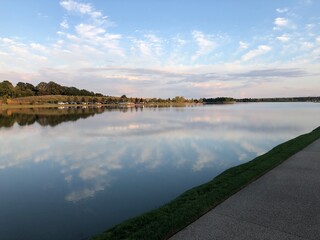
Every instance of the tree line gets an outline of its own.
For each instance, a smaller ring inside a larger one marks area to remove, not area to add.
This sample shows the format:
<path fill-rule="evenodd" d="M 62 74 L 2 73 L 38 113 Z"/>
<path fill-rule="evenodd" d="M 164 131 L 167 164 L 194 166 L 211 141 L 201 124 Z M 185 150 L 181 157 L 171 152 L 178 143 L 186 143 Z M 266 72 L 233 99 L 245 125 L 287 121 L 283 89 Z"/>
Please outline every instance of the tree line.
<path fill-rule="evenodd" d="M 42 82 L 35 86 L 29 83 L 19 82 L 14 86 L 10 81 L 6 80 L 1 82 L 0 83 L 0 97 L 11 98 L 23 97 L 36 96 L 57 95 L 76 96 L 89 96 L 93 97 L 94 96 L 99 97 L 104 96 L 100 93 L 96 93 L 83 89 L 79 89 L 75 87 L 71 87 L 63 86 L 59 84 L 52 81 L 48 82 Z"/>
<path fill-rule="evenodd" d="M 202 101 L 203 103 L 208 104 L 216 104 L 231 103 L 235 103 L 236 101 L 236 99 L 229 97 L 218 97 L 216 98 L 203 98 Z"/>
<path fill-rule="evenodd" d="M 35 96 L 35 99 L 31 102 L 46 103 L 44 102 L 52 103 L 56 103 L 60 101 L 75 103 L 88 102 L 93 103 L 115 104 L 129 102 L 137 104 L 176 104 L 193 103 L 216 104 L 243 102 L 303 102 L 307 101 L 320 102 L 320 97 L 303 97 L 281 98 L 247 98 L 237 99 L 229 97 L 204 98 L 196 99 L 187 99 L 182 96 L 177 96 L 173 98 L 161 99 L 163 98 L 132 98 L 125 95 L 118 97 L 105 96 L 100 93 L 96 93 L 83 89 L 79 89 L 75 87 L 71 87 L 63 86 L 52 81 L 48 82 L 41 82 L 35 86 L 30 83 L 18 82 L 15 87 L 9 80 L 0 81 L 0 102 L 7 103 L 7 99 L 23 97 L 31 97 Z M 54 99 L 50 97 L 54 95 Z"/>
<path fill-rule="evenodd" d="M 238 99 L 237 102 L 320 102 L 320 96 L 316 97 L 309 96 L 307 97 L 293 97 L 275 98 L 248 98 Z"/>

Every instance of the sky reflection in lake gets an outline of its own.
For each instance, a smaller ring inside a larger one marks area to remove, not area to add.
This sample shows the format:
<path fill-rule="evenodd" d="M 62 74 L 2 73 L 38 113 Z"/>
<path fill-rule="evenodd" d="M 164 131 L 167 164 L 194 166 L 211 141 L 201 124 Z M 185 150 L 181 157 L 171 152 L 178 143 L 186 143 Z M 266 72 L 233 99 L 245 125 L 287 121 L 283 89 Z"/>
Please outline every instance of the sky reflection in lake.
<path fill-rule="evenodd" d="M 33 113 L 15 110 L 0 115 L 0 183 L 0 237 L 4 239 L 45 239 L 81 239 L 100 232 L 123 220 L 162 205 L 193 186 L 206 182 L 225 169 L 245 162 L 265 152 L 281 142 L 318 127 L 320 120 L 320 105 L 313 103 L 261 103 L 253 104 L 220 105 L 179 108 L 155 108 L 133 109 L 126 111 L 117 109 L 76 110 L 56 110 Z"/>

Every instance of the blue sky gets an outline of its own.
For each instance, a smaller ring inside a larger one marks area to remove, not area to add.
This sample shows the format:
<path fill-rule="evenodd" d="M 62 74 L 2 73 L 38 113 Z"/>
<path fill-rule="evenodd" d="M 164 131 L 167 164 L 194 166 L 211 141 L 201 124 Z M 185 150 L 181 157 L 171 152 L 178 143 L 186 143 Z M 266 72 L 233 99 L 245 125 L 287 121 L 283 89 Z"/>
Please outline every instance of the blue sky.
<path fill-rule="evenodd" d="M 206 0 L 189 1 L 173 0 L 154 1 L 138 0 L 52 0 L 48 1 L 32 0 L 0 0 L 0 80 L 7 79 L 14 83 L 21 81 L 37 84 L 42 81 L 54 81 L 63 85 L 74 86 L 100 92 L 107 95 L 121 95 L 165 98 L 180 95 L 191 98 L 227 96 L 237 97 L 318 96 L 320 91 L 320 1 L 312 0 L 269 1 L 237 0 L 214 1 Z"/>

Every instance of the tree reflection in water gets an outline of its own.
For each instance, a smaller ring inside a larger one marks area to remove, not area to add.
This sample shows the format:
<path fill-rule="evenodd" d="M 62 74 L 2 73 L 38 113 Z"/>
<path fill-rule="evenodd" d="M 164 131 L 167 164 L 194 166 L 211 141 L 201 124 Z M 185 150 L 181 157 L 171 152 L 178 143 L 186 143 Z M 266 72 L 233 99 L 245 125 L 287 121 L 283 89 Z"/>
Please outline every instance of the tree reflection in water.
<path fill-rule="evenodd" d="M 142 111 L 144 107 L 135 107 L 131 108 L 123 107 L 107 107 L 74 107 L 52 108 L 26 108 L 10 109 L 0 110 L 0 128 L 12 128 L 16 122 L 20 126 L 24 126 L 31 125 L 37 123 L 43 126 L 49 126 L 54 127 L 64 122 L 76 121 L 80 119 L 84 119 L 95 116 L 93 115 L 100 114 L 106 111 L 120 111 L 124 112 L 131 111 Z"/>

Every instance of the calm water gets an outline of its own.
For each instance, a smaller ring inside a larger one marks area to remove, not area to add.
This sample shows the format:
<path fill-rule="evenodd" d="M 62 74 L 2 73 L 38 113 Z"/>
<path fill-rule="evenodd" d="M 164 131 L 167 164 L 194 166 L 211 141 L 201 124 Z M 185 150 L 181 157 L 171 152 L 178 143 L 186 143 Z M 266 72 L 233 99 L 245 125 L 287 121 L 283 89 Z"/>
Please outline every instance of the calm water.
<path fill-rule="evenodd" d="M 26 240 L 61 239 L 79 240 L 100 232 L 124 220 L 160 206 L 190 188 L 205 182 L 229 167 L 243 163 L 267 151 L 279 143 L 312 130 L 320 125 L 320 104 L 312 103 L 259 103 L 253 104 L 219 105 L 178 108 L 96 109 L 41 110 L 33 109 L 12 110 L 0 112 L 0 239 L 13 240 L 22 239 Z"/>

